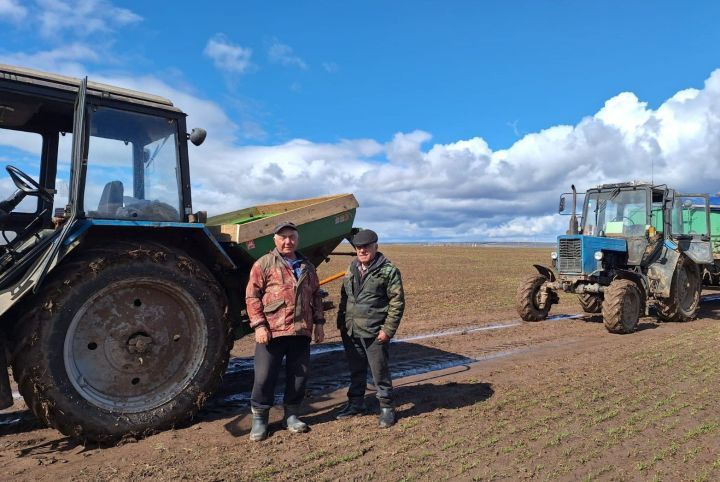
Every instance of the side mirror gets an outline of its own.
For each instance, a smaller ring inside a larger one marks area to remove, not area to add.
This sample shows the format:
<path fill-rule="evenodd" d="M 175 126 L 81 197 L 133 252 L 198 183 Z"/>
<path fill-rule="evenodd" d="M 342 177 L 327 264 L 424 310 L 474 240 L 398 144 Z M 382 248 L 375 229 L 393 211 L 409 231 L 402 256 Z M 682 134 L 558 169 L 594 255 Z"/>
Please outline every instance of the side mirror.
<path fill-rule="evenodd" d="M 187 137 L 195 146 L 199 146 L 205 141 L 207 134 L 206 130 L 201 128 L 193 128 L 190 134 L 187 135 Z"/>
<path fill-rule="evenodd" d="M 564 196 L 561 196 L 559 203 L 559 205 L 558 212 L 561 213 L 564 211 L 565 205 L 565 200 Z"/>

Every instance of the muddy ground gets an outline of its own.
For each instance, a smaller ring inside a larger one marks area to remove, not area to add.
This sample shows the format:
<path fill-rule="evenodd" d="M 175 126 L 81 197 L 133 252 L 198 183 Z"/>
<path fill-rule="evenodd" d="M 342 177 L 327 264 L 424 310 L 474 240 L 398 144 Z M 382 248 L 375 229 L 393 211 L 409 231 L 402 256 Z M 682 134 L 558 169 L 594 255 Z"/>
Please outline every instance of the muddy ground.
<path fill-rule="evenodd" d="M 400 421 L 391 429 L 379 430 L 371 384 L 368 388 L 369 414 L 347 421 L 334 421 L 334 412 L 343 403 L 347 373 L 337 333 L 329 322 L 327 342 L 315 347 L 305 420 L 313 427 L 308 434 L 294 435 L 281 428 L 279 410 L 272 413 L 272 435 L 262 443 L 250 443 L 247 399 L 252 380 L 252 339 L 238 340 L 220 391 L 190 424 L 137 441 L 131 440 L 114 447 L 84 446 L 36 423 L 20 401 L 12 409 L 0 412 L 0 478 L 18 480 L 118 480 L 151 478 L 161 480 L 519 480 L 720 480 L 720 409 L 717 401 L 720 355 L 720 293 L 706 289 L 699 319 L 685 324 L 656 323 L 653 317 L 642 318 L 639 331 L 630 335 L 609 335 L 598 317 L 579 316 L 579 307 L 572 297 L 563 296 L 548 321 L 522 324 L 511 307 L 515 287 L 533 262 L 545 261 L 549 250 L 532 249 L 390 246 L 382 250 L 401 267 L 408 293 L 408 311 L 391 351 Z M 321 276 L 335 272 L 348 258 L 321 267 Z M 336 281 L 326 286 L 336 299 Z"/>

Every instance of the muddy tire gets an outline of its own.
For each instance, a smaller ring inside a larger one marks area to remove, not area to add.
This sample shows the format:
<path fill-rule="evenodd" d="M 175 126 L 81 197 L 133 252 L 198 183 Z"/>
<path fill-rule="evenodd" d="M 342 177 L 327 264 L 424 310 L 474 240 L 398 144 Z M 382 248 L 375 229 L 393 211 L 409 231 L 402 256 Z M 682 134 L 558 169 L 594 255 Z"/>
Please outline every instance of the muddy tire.
<path fill-rule="evenodd" d="M 67 260 L 49 276 L 41 292 L 32 301 L 33 308 L 18 322 L 15 333 L 16 351 L 12 364 L 14 377 L 28 406 L 40 419 L 66 435 L 89 441 L 112 442 L 124 436 L 140 437 L 175 425 L 191 418 L 218 386 L 227 365 L 232 340 L 225 312 L 227 302 L 223 290 L 209 271 L 200 263 L 178 250 L 151 243 L 124 243 L 84 251 Z"/>
<path fill-rule="evenodd" d="M 585 313 L 600 313 L 602 310 L 602 306 L 603 300 L 602 295 L 598 294 L 588 293 L 578 294 L 578 299 L 580 304 L 582 308 Z"/>
<path fill-rule="evenodd" d="M 516 308 L 522 320 L 527 321 L 540 321 L 547 318 L 552 302 L 552 295 L 555 293 L 549 293 L 544 304 L 540 299 L 541 289 L 544 283 L 547 282 L 547 278 L 539 274 L 529 276 L 522 282 L 517 291 L 516 296 Z"/>
<path fill-rule="evenodd" d="M 615 279 L 606 290 L 604 294 L 604 300 L 602 304 L 602 314 L 604 323 L 608 331 L 612 333 L 623 334 L 631 333 L 636 330 L 643 305 L 642 292 L 634 282 L 626 279 Z"/>
<path fill-rule="evenodd" d="M 657 304 L 657 314 L 659 319 L 666 322 L 684 322 L 692 320 L 696 317 L 700 302 L 700 296 L 702 288 L 702 281 L 699 269 L 690 259 L 685 256 L 681 256 L 678 261 L 673 277 L 670 292 L 670 297 L 665 299 L 660 299 Z"/>

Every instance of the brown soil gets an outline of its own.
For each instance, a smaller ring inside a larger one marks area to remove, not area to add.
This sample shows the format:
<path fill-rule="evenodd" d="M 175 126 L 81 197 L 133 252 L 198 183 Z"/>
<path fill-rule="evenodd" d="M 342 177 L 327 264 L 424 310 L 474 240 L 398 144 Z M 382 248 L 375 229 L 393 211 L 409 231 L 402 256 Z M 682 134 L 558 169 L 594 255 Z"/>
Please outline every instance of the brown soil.
<path fill-rule="evenodd" d="M 305 420 L 313 427 L 308 434 L 294 435 L 281 428 L 280 411 L 272 411 L 272 434 L 264 443 L 248 441 L 249 416 L 246 404 L 229 402 L 229 395 L 248 392 L 252 372 L 237 370 L 227 375 L 220 392 L 191 424 L 139 440 L 128 440 L 115 447 L 84 446 L 36 423 L 21 403 L 0 413 L 0 468 L 3 479 L 73 480 L 176 479 L 227 480 L 489 480 L 493 479 L 628 480 L 720 480 L 720 413 L 715 395 L 719 387 L 720 301 L 705 300 L 699 319 L 688 323 L 657 323 L 653 317 L 642 318 L 639 331 L 629 335 L 609 335 L 598 316 L 520 323 L 512 305 L 517 282 L 532 270 L 531 263 L 544 261 L 549 251 L 528 249 L 394 246 L 382 249 L 403 271 L 409 307 L 392 351 L 393 371 L 407 375 L 395 379 L 399 424 L 389 429 L 378 429 L 375 413 L 342 422 L 332 416 L 344 399 L 345 366 L 341 350 L 315 355 Z M 581 310 L 573 297 L 563 296 L 550 315 L 576 314 Z M 232 353 L 241 360 L 252 352 L 252 339 L 238 340 Z M 350 258 L 341 258 L 321 267 L 321 278 L 339 270 Z M 329 312 L 328 349 L 339 340 Z M 372 410 L 377 410 L 370 385 L 367 398 Z M 338 281 L 327 286 L 337 300 Z"/>

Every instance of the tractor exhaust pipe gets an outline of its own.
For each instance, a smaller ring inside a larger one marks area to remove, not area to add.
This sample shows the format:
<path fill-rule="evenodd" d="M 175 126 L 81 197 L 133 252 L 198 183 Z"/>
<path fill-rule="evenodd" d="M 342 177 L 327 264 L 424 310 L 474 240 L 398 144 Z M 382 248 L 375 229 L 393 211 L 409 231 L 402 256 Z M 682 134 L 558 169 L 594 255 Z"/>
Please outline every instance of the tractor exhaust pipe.
<path fill-rule="evenodd" d="M 574 183 L 571 187 L 573 195 L 572 202 L 572 213 L 570 218 L 568 234 L 573 235 L 578 234 L 578 223 L 576 215 L 576 211 L 577 195 L 575 185 L 574 187 Z"/>

